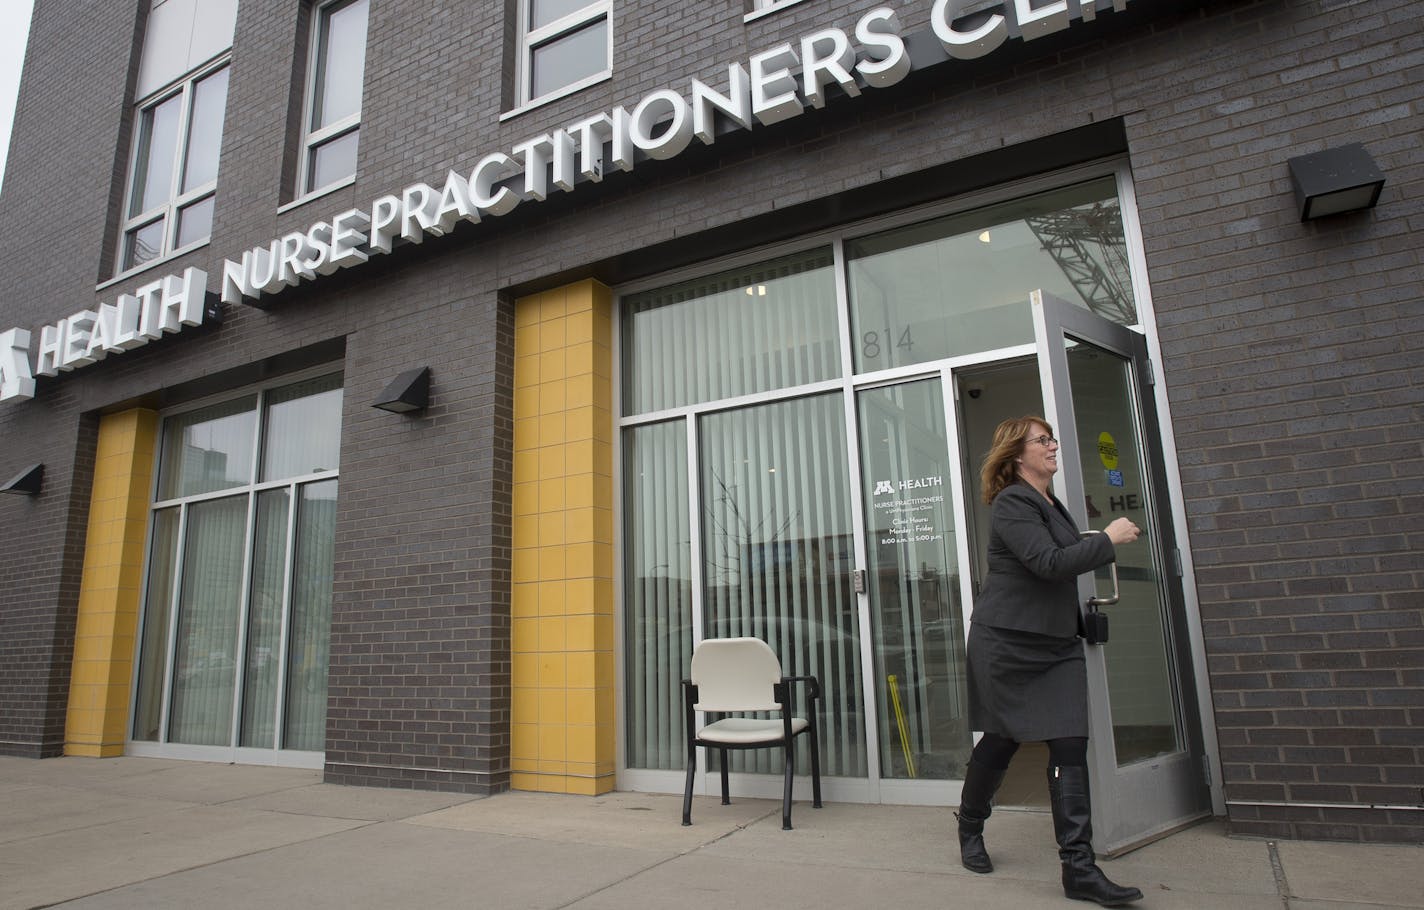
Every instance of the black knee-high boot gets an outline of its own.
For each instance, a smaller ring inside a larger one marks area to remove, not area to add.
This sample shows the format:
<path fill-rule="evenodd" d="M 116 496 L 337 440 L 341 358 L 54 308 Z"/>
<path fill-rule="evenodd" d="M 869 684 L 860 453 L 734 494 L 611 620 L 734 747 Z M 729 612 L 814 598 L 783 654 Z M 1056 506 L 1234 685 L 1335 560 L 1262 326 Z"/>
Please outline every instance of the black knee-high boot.
<path fill-rule="evenodd" d="M 1004 778 L 1006 770 L 990 768 L 971 759 L 967 766 L 959 811 L 955 814 L 957 819 L 962 863 L 969 870 L 978 873 L 988 873 L 993 871 L 993 865 L 986 851 L 983 839 L 984 822 L 990 816 L 992 799 Z"/>
<path fill-rule="evenodd" d="M 1096 864 L 1091 842 L 1091 807 L 1088 768 L 1080 766 L 1056 766 L 1048 769 L 1052 814 L 1062 867 L 1062 880 L 1065 896 L 1071 899 L 1090 901 L 1110 907 L 1123 905 L 1143 898 L 1142 892 L 1138 888 L 1120 886 L 1110 881 Z"/>

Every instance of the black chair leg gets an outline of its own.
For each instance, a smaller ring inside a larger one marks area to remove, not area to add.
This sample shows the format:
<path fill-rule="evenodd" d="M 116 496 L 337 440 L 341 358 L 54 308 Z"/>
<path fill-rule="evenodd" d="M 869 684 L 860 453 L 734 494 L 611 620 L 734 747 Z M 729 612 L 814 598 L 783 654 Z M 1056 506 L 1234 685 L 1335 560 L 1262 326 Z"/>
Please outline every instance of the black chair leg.
<path fill-rule="evenodd" d="M 813 795 L 813 807 L 818 809 L 822 807 L 818 734 L 814 722 L 810 727 L 810 740 Z"/>
<path fill-rule="evenodd" d="M 682 826 L 691 826 L 690 814 L 696 767 L 696 747 L 690 749 L 687 761 L 687 767 L 682 819 Z"/>
<path fill-rule="evenodd" d="M 722 800 L 722 805 L 730 805 L 729 790 L 729 782 L 728 751 L 724 748 L 719 750 L 720 760 L 720 776 Z"/>
<path fill-rule="evenodd" d="M 794 755 L 794 739 L 787 743 L 784 750 L 785 760 L 785 768 L 783 806 L 783 821 L 782 830 L 792 830 L 791 817 L 793 778 L 795 760 Z"/>

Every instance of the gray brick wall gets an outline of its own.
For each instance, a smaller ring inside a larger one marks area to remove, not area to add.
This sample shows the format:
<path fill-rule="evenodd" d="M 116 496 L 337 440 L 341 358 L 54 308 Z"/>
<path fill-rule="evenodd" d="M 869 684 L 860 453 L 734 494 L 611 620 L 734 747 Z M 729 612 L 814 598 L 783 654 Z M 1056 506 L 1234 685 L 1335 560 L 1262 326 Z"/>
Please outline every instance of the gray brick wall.
<path fill-rule="evenodd" d="M 1094 25 L 968 64 L 948 64 L 773 128 L 759 128 L 492 220 L 273 299 L 271 308 L 229 307 L 221 327 L 144 348 L 42 385 L 36 401 L 0 407 L 3 467 L 45 461 L 46 494 L 0 502 L 0 524 L 29 529 L 0 560 L 0 750 L 52 755 L 60 735 L 96 412 L 140 400 L 157 406 L 296 363 L 336 356 L 346 373 L 328 731 L 329 780 L 491 792 L 507 786 L 511 297 L 585 274 L 620 281 L 773 238 L 1078 160 L 1059 135 L 1111 126 L 1131 160 L 1170 399 L 1232 827 L 1245 834 L 1375 840 L 1424 840 L 1420 811 L 1316 808 L 1299 804 L 1420 804 L 1424 778 L 1424 603 L 1420 560 L 1424 450 L 1420 226 L 1421 24 L 1409 0 L 1233 0 L 1139 3 Z M 468 169 L 481 155 L 697 75 L 719 86 L 727 64 L 827 24 L 849 27 L 873 3 L 810 1 L 744 25 L 742 3 L 615 2 L 615 74 L 609 81 L 500 122 L 513 96 L 510 2 L 450 7 L 395 0 L 372 4 L 357 183 L 281 214 L 293 185 L 294 75 L 303 67 L 304 18 L 291 0 L 246 0 L 240 5 L 212 244 L 158 271 L 200 264 L 217 281 L 222 259 L 419 180 L 439 184 L 447 168 Z M 132 0 L 88 0 L 79 16 L 72 3 L 39 0 L 14 149 L 0 202 L 0 323 L 36 327 L 128 287 L 95 293 L 94 281 L 108 275 L 126 155 L 136 19 Z M 1302 226 L 1294 216 L 1286 159 L 1350 140 L 1365 143 L 1389 178 L 1375 211 Z M 367 405 L 398 371 L 431 365 L 433 407 L 412 420 Z M 900 6 L 907 32 L 926 25 L 929 0 Z"/>

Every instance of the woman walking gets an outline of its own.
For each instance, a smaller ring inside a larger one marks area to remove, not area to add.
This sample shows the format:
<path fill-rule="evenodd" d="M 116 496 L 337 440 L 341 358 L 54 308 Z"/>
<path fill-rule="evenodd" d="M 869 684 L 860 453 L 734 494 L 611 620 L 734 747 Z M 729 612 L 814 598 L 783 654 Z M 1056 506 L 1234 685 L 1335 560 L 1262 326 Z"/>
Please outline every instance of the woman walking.
<path fill-rule="evenodd" d="M 983 498 L 992 505 L 987 580 L 972 612 L 968 648 L 970 718 L 974 729 L 984 731 L 967 766 L 958 819 L 962 863 L 973 872 L 988 873 L 993 869 L 983 841 L 984 824 L 1010 761 L 1022 741 L 1045 741 L 1049 750 L 1048 784 L 1066 897 L 1116 907 L 1142 898 L 1140 889 L 1116 885 L 1097 867 L 1091 844 L 1091 813 L 1087 761 L 1087 685 L 1083 646 L 1079 639 L 1078 576 L 1114 561 L 1116 546 L 1136 541 L 1141 530 L 1128 518 L 1117 518 L 1101 533 L 1083 537 L 1071 516 L 1050 492 L 1052 477 L 1057 472 L 1059 448 L 1051 427 L 1040 417 L 1028 416 L 1004 421 L 997 428 L 981 470 Z"/>

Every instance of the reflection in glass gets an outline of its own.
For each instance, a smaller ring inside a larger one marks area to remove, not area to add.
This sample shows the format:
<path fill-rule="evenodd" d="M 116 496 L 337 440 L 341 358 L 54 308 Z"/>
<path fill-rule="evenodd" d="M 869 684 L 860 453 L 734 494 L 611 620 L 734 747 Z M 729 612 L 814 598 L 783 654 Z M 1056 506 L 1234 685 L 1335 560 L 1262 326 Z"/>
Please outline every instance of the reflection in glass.
<path fill-rule="evenodd" d="M 936 378 L 859 392 L 858 399 L 872 625 L 876 672 L 881 770 L 883 778 L 959 779 L 973 743 L 965 706 L 964 644 L 953 514 L 950 499 L 951 474 L 940 380 Z"/>
<path fill-rule="evenodd" d="M 165 678 L 171 613 L 176 567 L 180 509 L 169 508 L 156 511 L 153 518 L 153 532 L 139 653 L 139 669 L 134 711 L 133 738 L 140 741 L 157 741 L 160 737 L 163 690 Z"/>
<path fill-rule="evenodd" d="M 208 197 L 181 210 L 179 217 L 178 230 L 174 249 L 180 249 L 194 243 L 207 240 L 210 236 L 214 211 L 215 197 Z"/>
<path fill-rule="evenodd" d="M 686 421 L 672 422 L 628 428 L 624 432 L 623 462 L 625 601 L 625 641 L 627 764 L 631 768 L 680 769 L 686 766 L 680 681 L 688 674 L 693 639 L 690 528 Z"/>
<path fill-rule="evenodd" d="M 530 0 L 530 17 L 529 26 L 531 30 L 547 25 L 562 17 L 581 10 L 592 5 L 588 0 Z"/>
<path fill-rule="evenodd" d="M 242 595 L 243 543 L 247 514 L 247 496 L 239 496 L 193 504 L 188 507 L 174 665 L 174 679 L 168 741 L 201 745 L 226 745 L 231 743 L 231 725 L 236 676 L 236 644 Z"/>
<path fill-rule="evenodd" d="M 700 419 L 702 524 L 705 638 L 751 636 L 764 639 L 779 656 L 785 675 L 817 675 L 823 688 L 822 769 L 829 776 L 866 776 L 867 768 L 856 598 L 852 585 L 854 563 L 843 405 L 840 394 L 814 396 L 708 415 Z M 778 758 L 764 750 L 733 755 L 733 770 L 776 772 Z M 804 749 L 797 762 L 810 768 Z"/>
<path fill-rule="evenodd" d="M 356 172 L 358 146 L 360 133 L 359 129 L 354 129 L 315 148 L 312 156 L 309 189 L 314 192 L 352 175 Z"/>
<path fill-rule="evenodd" d="M 840 351 L 835 284 L 830 248 L 821 248 L 624 297 L 623 333 L 625 409 L 631 415 L 819 381 L 840 376 Z"/>
<path fill-rule="evenodd" d="M 608 19 L 600 18 L 586 26 L 533 49 L 531 56 L 531 98 L 537 98 L 608 69 Z"/>
<path fill-rule="evenodd" d="M 335 470 L 339 467 L 341 410 L 343 396 L 341 374 L 334 374 L 304 381 L 273 390 L 266 396 L 262 481 L 271 481 Z"/>
<path fill-rule="evenodd" d="M 368 20 L 368 0 L 355 0 L 349 3 L 329 5 L 323 9 L 319 33 L 316 66 L 316 83 L 310 129 L 315 131 L 360 112 L 362 96 Z"/>
<path fill-rule="evenodd" d="M 287 545 L 288 514 L 290 495 L 287 488 L 262 491 L 257 498 L 253 547 L 242 709 L 241 746 L 274 749 L 274 724 L 281 637 Z"/>
<path fill-rule="evenodd" d="M 1070 341 L 1067 357 L 1087 510 L 1092 527 L 1101 528 L 1116 517 L 1128 517 L 1145 530 L 1138 543 L 1117 548 L 1117 570 L 1122 599 L 1110 611 L 1112 644 L 1104 650 L 1117 760 L 1120 766 L 1181 750 L 1182 737 L 1176 709 L 1175 682 L 1165 624 L 1167 605 L 1157 524 L 1144 457 L 1129 361 L 1087 344 Z M 1100 591 L 1110 590 L 1107 570 L 1099 570 L 1097 584 Z"/>
<path fill-rule="evenodd" d="M 216 491 L 251 482 L 254 440 L 256 395 L 247 396 L 169 418 L 164 425 L 158 499 L 163 500 Z"/>
<path fill-rule="evenodd" d="M 290 640 L 287 653 L 287 679 L 282 748 L 321 752 L 324 748 L 329 640 L 333 580 L 332 576 L 337 482 L 333 480 L 303 485 L 297 519 L 294 563 L 292 569 Z"/>
<path fill-rule="evenodd" d="M 229 75 L 229 71 L 225 66 L 196 84 L 188 134 L 188 141 L 182 189 L 185 193 L 217 180 L 222 129 Z"/>
<path fill-rule="evenodd" d="M 855 365 L 859 373 L 1033 342 L 1033 331 L 1028 301 L 1031 290 L 1041 289 L 1099 313 L 1112 321 L 1130 325 L 1137 321 L 1121 213 L 1111 177 L 846 242 Z"/>
<path fill-rule="evenodd" d="M 126 237 L 126 247 L 124 259 L 124 269 L 133 268 L 155 259 L 162 253 L 163 237 L 166 221 L 162 218 L 130 232 Z"/>
<path fill-rule="evenodd" d="M 168 201 L 173 193 L 173 178 L 180 118 L 184 96 L 180 93 L 142 112 L 139 143 L 135 158 L 134 188 L 128 215 L 133 217 Z"/>

